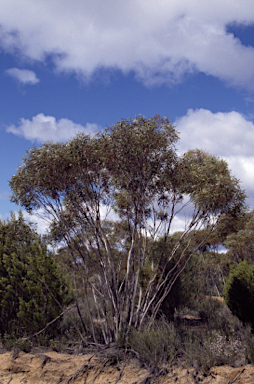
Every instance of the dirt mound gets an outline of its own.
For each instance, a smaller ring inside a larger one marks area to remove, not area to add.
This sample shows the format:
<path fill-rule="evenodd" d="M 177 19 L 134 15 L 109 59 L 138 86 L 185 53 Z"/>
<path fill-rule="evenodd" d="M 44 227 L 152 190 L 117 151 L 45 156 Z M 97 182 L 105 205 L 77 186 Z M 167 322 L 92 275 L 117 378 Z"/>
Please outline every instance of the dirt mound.
<path fill-rule="evenodd" d="M 56 384 L 60 383 L 67 384 L 71 383 L 76 384 L 80 383 L 85 384 L 146 384 L 150 383 L 167 384 L 175 383 L 186 384 L 194 384 L 198 383 L 209 384 L 254 384 L 254 366 L 249 366 L 234 368 L 225 366 L 212 368 L 209 373 L 203 374 L 193 369 L 186 369 L 179 367 L 171 367 L 156 375 L 152 376 L 144 369 L 140 368 L 137 362 L 133 360 L 127 364 L 121 363 L 112 365 L 112 361 L 106 358 L 99 358 L 93 355 L 71 355 L 52 352 L 33 354 L 28 354 L 21 352 L 14 351 L 0 355 L 0 384 L 36 384 Z"/>

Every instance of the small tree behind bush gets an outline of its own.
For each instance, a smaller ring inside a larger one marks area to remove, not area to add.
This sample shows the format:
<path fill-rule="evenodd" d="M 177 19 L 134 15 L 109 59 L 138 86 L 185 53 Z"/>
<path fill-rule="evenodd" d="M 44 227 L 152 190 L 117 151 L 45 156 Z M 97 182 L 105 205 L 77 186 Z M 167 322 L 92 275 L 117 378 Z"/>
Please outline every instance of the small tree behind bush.
<path fill-rule="evenodd" d="M 254 330 L 254 265 L 250 265 L 245 261 L 243 261 L 233 268 L 232 268 L 228 279 L 226 283 L 224 291 L 224 295 L 225 301 L 228 306 L 234 315 L 235 315 L 245 324 L 250 323 Z"/>

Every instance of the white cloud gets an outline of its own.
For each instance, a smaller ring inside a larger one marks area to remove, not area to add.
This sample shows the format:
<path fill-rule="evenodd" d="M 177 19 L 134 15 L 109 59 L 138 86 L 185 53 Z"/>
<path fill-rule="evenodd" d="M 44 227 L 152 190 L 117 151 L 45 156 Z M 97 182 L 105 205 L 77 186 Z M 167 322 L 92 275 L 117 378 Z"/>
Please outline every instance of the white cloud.
<path fill-rule="evenodd" d="M 144 83 L 148 84 L 179 81 L 185 73 L 200 71 L 217 77 L 234 85 L 253 87 L 254 73 L 254 48 L 243 46 L 240 41 L 226 31 L 226 26 L 231 23 L 249 25 L 254 23 L 254 0 L 245 0 L 244 7 L 238 0 L 224 1 L 217 0 L 202 2 L 198 0 L 148 0 L 110 1 L 74 0 L 45 0 L 39 2 L 35 0 L 0 0 L 1 11 L 0 18 L 0 44 L 6 51 L 14 53 L 18 52 L 21 56 L 34 60 L 44 61 L 47 56 L 51 55 L 58 71 L 74 71 L 88 80 L 98 68 L 117 68 L 125 73 L 133 70 Z"/>
<path fill-rule="evenodd" d="M 101 219 L 104 220 L 111 221 L 115 221 L 119 220 L 119 216 L 118 215 L 113 209 L 108 206 L 105 205 L 101 205 L 100 207 L 100 211 Z"/>
<path fill-rule="evenodd" d="M 253 152 L 253 156 L 244 156 L 226 157 L 225 160 L 227 161 L 232 172 L 242 183 L 242 187 L 246 190 L 247 194 L 247 195 L 251 201 L 251 204 L 254 209 L 254 154 Z"/>
<path fill-rule="evenodd" d="M 197 109 L 195 110 L 189 109 L 186 115 L 180 118 L 175 121 L 176 128 L 180 133 L 180 139 L 179 144 L 181 149 L 185 150 L 190 149 L 200 148 L 218 156 L 250 156 L 254 155 L 253 151 L 254 145 L 254 124 L 250 121 L 246 120 L 244 116 L 239 113 L 234 111 L 226 113 L 221 112 L 213 113 L 209 110 L 203 109 Z"/>
<path fill-rule="evenodd" d="M 24 84 L 28 84 L 32 85 L 36 84 L 41 80 L 39 80 L 34 72 L 30 70 L 14 68 L 11 68 L 5 71 L 9 76 L 10 76 L 17 80 L 21 83 Z"/>
<path fill-rule="evenodd" d="M 36 225 L 36 231 L 41 235 L 42 235 L 46 234 L 49 226 L 49 222 L 45 221 L 45 220 L 38 216 L 38 214 L 42 213 L 42 210 L 37 210 L 34 214 L 30 214 L 24 210 L 23 209 L 22 214 L 26 222 L 29 223 Z M 0 214 L 0 221 L 4 222 L 8 222 L 11 218 L 11 213 L 8 213 L 4 215 Z M 19 215 L 19 211 L 12 211 L 12 212 L 17 219 Z"/>
<path fill-rule="evenodd" d="M 239 179 L 242 183 L 242 188 L 244 188 L 248 197 L 248 203 L 254 208 L 254 124 L 239 113 L 234 111 L 227 113 L 220 112 L 214 113 L 208 110 L 200 109 L 195 110 L 188 110 L 187 114 L 175 121 L 176 128 L 180 133 L 179 148 L 181 152 L 191 149 L 202 149 L 212 154 L 225 159 L 228 163 L 233 175 Z"/>
<path fill-rule="evenodd" d="M 25 139 L 33 141 L 36 140 L 39 142 L 52 141 L 67 141 L 71 139 L 80 132 L 84 132 L 88 134 L 92 134 L 99 129 L 99 125 L 87 123 L 85 127 L 79 124 L 77 124 L 67 118 L 63 118 L 59 120 L 52 116 L 45 116 L 42 112 L 32 118 L 31 120 L 23 118 L 21 118 L 18 126 L 11 125 L 7 127 L 6 131 L 25 138 Z"/>
<path fill-rule="evenodd" d="M 22 211 L 25 220 L 28 222 L 34 223 L 36 226 L 37 232 L 41 235 L 46 235 L 49 230 L 49 228 L 52 218 L 50 215 L 45 214 L 42 208 L 41 208 L 37 210 L 32 214 L 31 214 L 25 211 Z M 119 216 L 111 209 L 109 211 L 105 205 L 101 205 L 100 210 L 101 218 L 102 220 L 115 221 L 119 220 Z M 18 212 L 15 212 L 16 216 L 18 215 Z M 0 218 L 1 220 L 1 216 L 0 214 Z"/>
<path fill-rule="evenodd" d="M 180 232 L 185 230 L 186 228 L 186 220 L 185 220 L 179 216 L 177 216 L 173 219 L 170 230 L 170 234 L 173 234 L 175 232 Z"/>
<path fill-rule="evenodd" d="M 37 233 L 41 235 L 46 235 L 48 231 L 50 222 L 48 219 L 48 221 L 44 219 L 40 216 L 43 212 L 42 209 L 40 209 L 31 214 L 27 213 L 29 212 L 23 211 L 22 212 L 22 213 L 26 222 L 35 224 Z M 17 215 L 16 211 L 15 214 Z"/>

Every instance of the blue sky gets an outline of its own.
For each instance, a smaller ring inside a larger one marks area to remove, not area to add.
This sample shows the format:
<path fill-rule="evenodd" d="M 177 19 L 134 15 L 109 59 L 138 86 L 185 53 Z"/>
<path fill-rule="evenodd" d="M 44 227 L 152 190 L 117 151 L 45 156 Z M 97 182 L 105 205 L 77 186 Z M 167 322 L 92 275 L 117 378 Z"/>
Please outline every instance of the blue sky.
<path fill-rule="evenodd" d="M 70 140 L 79 131 L 93 132 L 115 123 L 123 118 L 130 118 L 140 114 L 150 117 L 156 114 L 169 117 L 180 133 L 179 150 L 184 151 L 195 148 L 201 148 L 226 159 L 233 174 L 242 181 L 242 186 L 246 191 L 250 208 L 254 207 L 254 0 L 245 0 L 244 4 L 237 0 L 217 0 L 202 2 L 198 0 L 132 0 L 126 1 L 106 0 L 21 0 L 0 0 L 1 11 L 0 18 L 0 128 L 1 142 L 0 161 L 0 217 L 7 218 L 11 209 L 15 211 L 18 207 L 9 202 L 10 189 L 7 182 L 16 171 L 28 149 L 47 140 L 60 141 Z"/>

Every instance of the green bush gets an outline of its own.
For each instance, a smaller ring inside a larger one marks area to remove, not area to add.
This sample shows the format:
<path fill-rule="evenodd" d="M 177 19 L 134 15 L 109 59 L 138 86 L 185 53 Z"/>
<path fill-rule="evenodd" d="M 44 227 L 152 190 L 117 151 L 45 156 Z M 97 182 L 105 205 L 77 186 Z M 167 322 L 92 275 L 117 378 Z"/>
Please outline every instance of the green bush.
<path fill-rule="evenodd" d="M 129 342 L 130 350 L 135 352 L 142 364 L 147 368 L 152 369 L 161 368 L 165 364 L 177 364 L 195 367 L 197 370 L 208 371 L 212 366 L 221 365 L 241 366 L 247 363 L 253 364 L 254 358 L 254 336 L 249 325 L 245 327 L 237 317 L 233 316 L 226 304 L 212 300 L 205 301 L 196 308 L 205 313 L 205 322 L 197 326 L 191 326 L 185 323 L 180 323 L 176 326 L 172 323 L 165 321 L 156 321 L 153 327 L 149 329 L 133 330 L 130 335 Z"/>
<path fill-rule="evenodd" d="M 155 323 L 152 329 L 137 330 L 133 330 L 130 336 L 129 341 L 132 350 L 136 352 L 139 357 L 140 361 L 148 368 L 154 369 L 164 364 L 168 363 L 172 363 L 175 357 L 176 352 L 178 348 L 178 338 L 176 330 L 172 323 Z"/>
<path fill-rule="evenodd" d="M 235 315 L 245 324 L 251 324 L 252 329 L 254 329 L 254 266 L 248 264 L 244 261 L 235 266 L 232 268 L 228 279 L 225 285 L 224 291 L 224 295 L 225 301 L 228 306 L 234 315 Z"/>
<path fill-rule="evenodd" d="M 245 347 L 239 337 L 233 335 L 228 337 L 222 333 L 214 331 L 212 332 L 205 332 L 203 331 L 199 332 L 189 329 L 186 334 L 184 339 L 182 335 L 181 348 L 185 360 L 187 364 L 201 370 L 208 371 L 212 366 L 221 365 L 226 365 L 237 366 L 245 363 Z"/>
<path fill-rule="evenodd" d="M 62 311 L 61 307 L 70 302 L 70 288 L 68 282 L 52 257 L 43 241 L 33 228 L 26 223 L 21 213 L 18 218 L 13 215 L 7 223 L 0 222 L 0 335 L 8 334 L 16 338 L 22 337 L 26 335 L 30 335 L 44 328 L 44 326 L 58 316 Z M 58 332 L 59 322 L 55 321 L 46 331 L 54 335 Z"/>

